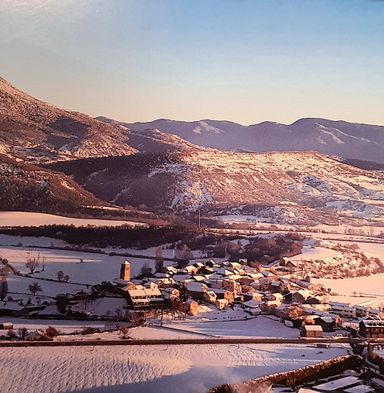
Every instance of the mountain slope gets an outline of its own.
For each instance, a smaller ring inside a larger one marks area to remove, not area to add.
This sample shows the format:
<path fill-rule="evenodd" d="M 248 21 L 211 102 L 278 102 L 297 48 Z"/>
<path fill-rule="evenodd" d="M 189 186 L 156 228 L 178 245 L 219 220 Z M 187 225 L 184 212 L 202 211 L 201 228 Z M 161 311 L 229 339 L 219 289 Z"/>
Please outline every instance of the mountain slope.
<path fill-rule="evenodd" d="M 340 156 L 346 158 L 375 161 L 384 163 L 384 126 L 379 126 L 344 122 L 312 118 L 314 119 L 302 119 L 288 125 L 271 122 L 265 122 L 248 126 L 244 126 L 232 122 L 224 121 L 204 120 L 192 122 L 173 121 L 161 119 L 145 123 L 120 123 L 132 130 L 141 131 L 149 128 L 156 129 L 179 136 L 196 145 L 226 150 L 262 152 L 273 151 L 317 151 L 323 154 Z M 105 118 L 99 118 L 103 121 L 115 124 L 117 123 Z"/>
<path fill-rule="evenodd" d="M 224 152 L 212 150 L 195 149 L 188 151 L 163 154 L 139 154 L 128 157 L 115 157 L 56 163 L 49 166 L 72 176 L 88 190 L 101 198 L 123 206 L 127 204 L 135 206 L 143 204 L 154 210 L 173 211 L 181 213 L 203 208 L 207 213 L 221 213 L 244 212 L 274 219 L 281 222 L 297 222 L 301 220 L 327 221 L 336 219 L 338 215 L 379 220 L 384 212 L 384 175 L 367 172 L 344 164 L 316 153 L 304 152 L 254 154 Z"/>
<path fill-rule="evenodd" d="M 0 210 L 16 210 L 61 213 L 79 213 L 85 210 L 85 206 L 105 206 L 105 203 L 100 201 L 73 181 L 73 180 L 61 173 L 56 173 L 37 167 L 18 162 L 10 158 L 0 154 Z"/>
<path fill-rule="evenodd" d="M 128 145 L 128 138 L 121 127 L 115 127 L 96 120 L 83 114 L 62 110 L 32 97 L 15 88 L 4 79 L 0 78 L 0 152 L 30 160 L 40 160 L 71 159 L 75 158 L 116 155 L 128 155 L 137 151 Z"/>
<path fill-rule="evenodd" d="M 162 132 L 157 129 L 146 129 L 148 130 L 141 131 L 127 130 L 127 134 L 129 138 L 129 142 L 130 146 L 134 148 L 138 151 L 144 153 L 164 153 L 168 151 L 181 151 L 201 149 L 197 146 L 185 140 L 180 137 L 175 135 Z"/>

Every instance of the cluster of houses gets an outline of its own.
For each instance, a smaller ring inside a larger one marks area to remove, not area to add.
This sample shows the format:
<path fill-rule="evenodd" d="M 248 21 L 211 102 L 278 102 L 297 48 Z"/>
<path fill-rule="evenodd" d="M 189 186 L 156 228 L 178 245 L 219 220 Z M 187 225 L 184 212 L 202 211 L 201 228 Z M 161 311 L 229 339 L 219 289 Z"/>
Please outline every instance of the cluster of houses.
<path fill-rule="evenodd" d="M 378 319 L 381 315 L 381 310 L 362 306 L 353 306 L 347 303 L 329 301 L 329 293 L 324 286 L 312 283 L 308 280 L 304 280 L 294 275 L 289 267 L 281 265 L 250 267 L 244 262 L 217 262 L 213 260 L 205 262 L 197 262 L 182 268 L 171 266 L 164 267 L 162 272 L 158 272 L 151 276 L 139 279 L 131 279 L 129 262 L 125 261 L 122 265 L 120 277 L 115 283 L 126 295 L 128 307 L 138 310 L 146 310 L 164 308 L 169 308 L 195 315 L 199 313 L 199 304 L 206 304 L 221 310 L 235 307 L 244 311 L 245 317 L 261 314 L 271 314 L 276 316 L 288 326 L 300 328 L 303 335 L 317 337 L 325 332 L 331 332 L 342 326 L 342 319 L 371 318 Z"/>
<path fill-rule="evenodd" d="M 283 263 L 265 266 L 248 266 L 245 261 L 235 262 L 228 261 L 220 262 L 211 260 L 204 262 L 197 262 L 184 267 L 166 266 L 159 272 L 138 278 L 131 278 L 131 267 L 129 261 L 125 261 L 121 264 L 120 277 L 111 283 L 103 283 L 92 288 L 92 293 L 82 293 L 63 296 L 59 302 L 42 306 L 43 310 L 36 310 L 40 316 L 57 317 L 58 310 L 67 317 L 102 318 L 122 319 L 133 313 L 149 316 L 157 312 L 171 311 L 196 316 L 202 308 L 201 304 L 220 310 L 236 307 L 239 312 L 239 318 L 247 319 L 260 314 L 268 314 L 276 316 L 287 326 L 300 329 L 302 334 L 309 337 L 321 337 L 324 332 L 331 332 L 342 326 L 342 319 L 354 320 L 358 319 L 368 321 L 366 325 L 360 324 L 360 334 L 366 337 L 377 332 L 373 330 L 374 321 L 380 321 L 381 310 L 357 305 L 329 301 L 329 293 L 324 286 L 312 283 L 296 274 L 290 267 Z M 384 337 L 384 321 L 381 327 Z"/>

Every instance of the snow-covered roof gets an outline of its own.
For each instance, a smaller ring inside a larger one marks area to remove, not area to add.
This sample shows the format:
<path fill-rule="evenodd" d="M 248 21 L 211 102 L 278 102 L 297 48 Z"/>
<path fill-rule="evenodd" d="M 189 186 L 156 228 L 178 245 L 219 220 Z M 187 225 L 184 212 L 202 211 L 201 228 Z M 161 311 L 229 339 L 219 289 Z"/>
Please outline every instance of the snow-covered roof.
<path fill-rule="evenodd" d="M 186 266 L 184 270 L 189 273 L 193 273 L 193 272 L 197 271 L 197 267 L 196 267 L 192 265 L 188 265 L 190 266 Z"/>
<path fill-rule="evenodd" d="M 195 281 L 200 282 L 202 282 L 206 280 L 208 278 L 206 277 L 201 275 L 197 276 L 197 275 L 193 277 Z"/>
<path fill-rule="evenodd" d="M 300 295 L 304 297 L 302 298 L 306 298 L 305 299 L 311 296 L 312 296 L 312 295 L 311 291 L 305 289 L 301 289 L 296 292 L 296 293 L 300 294 Z"/>
<path fill-rule="evenodd" d="M 169 274 L 158 272 L 154 274 L 154 277 L 159 278 L 165 278 L 170 277 L 167 275 Z"/>
<path fill-rule="evenodd" d="M 323 331 L 322 327 L 319 325 L 304 325 L 304 329 L 307 331 L 315 331 L 320 332 L 318 331 Z"/>
<path fill-rule="evenodd" d="M 207 288 L 208 287 L 204 284 L 197 282 L 188 282 L 186 285 L 188 291 L 197 292 L 206 292 Z"/>
<path fill-rule="evenodd" d="M 231 292 L 231 291 L 224 289 L 218 289 L 215 288 L 211 290 L 216 294 L 224 294 L 230 292 Z"/>
<path fill-rule="evenodd" d="M 237 280 L 241 278 L 242 276 L 237 274 L 234 274 L 227 276 L 227 279 L 236 281 Z"/>
<path fill-rule="evenodd" d="M 145 298 L 147 296 L 146 293 L 144 289 L 139 289 L 135 288 L 137 289 L 130 289 L 127 291 L 129 294 L 131 298 L 136 298 L 141 297 Z"/>
<path fill-rule="evenodd" d="M 334 321 L 334 319 L 333 318 L 328 316 L 329 317 L 325 316 L 321 316 L 320 318 L 326 323 L 333 323 Z"/>
<path fill-rule="evenodd" d="M 217 273 L 221 275 L 226 276 L 233 275 L 233 272 L 227 269 L 221 268 L 217 270 Z"/>
<path fill-rule="evenodd" d="M 174 280 L 179 282 L 189 279 L 191 279 L 191 276 L 188 274 L 177 274 L 173 276 L 173 278 Z"/>
<path fill-rule="evenodd" d="M 148 298 L 134 298 L 133 300 L 132 298 L 132 303 L 137 304 L 145 304 L 149 303 L 149 302 Z"/>
<path fill-rule="evenodd" d="M 260 308 L 260 306 L 262 303 L 261 301 L 257 301 L 257 300 L 252 299 L 248 301 L 243 303 L 243 305 L 244 305 L 249 308 Z"/>
<path fill-rule="evenodd" d="M 336 302 L 331 301 L 330 300 L 329 305 L 333 307 L 350 308 L 351 306 L 351 304 L 350 303 Z"/>
<path fill-rule="evenodd" d="M 145 295 L 149 297 L 156 297 L 161 296 L 161 293 L 158 287 L 152 287 L 150 288 L 145 288 L 144 291 Z"/>
<path fill-rule="evenodd" d="M 364 325 L 366 327 L 384 327 L 384 320 L 362 320 L 360 323 Z"/>
<path fill-rule="evenodd" d="M 250 278 L 257 279 L 263 277 L 263 274 L 258 272 L 259 273 L 247 273 L 247 274 Z"/>

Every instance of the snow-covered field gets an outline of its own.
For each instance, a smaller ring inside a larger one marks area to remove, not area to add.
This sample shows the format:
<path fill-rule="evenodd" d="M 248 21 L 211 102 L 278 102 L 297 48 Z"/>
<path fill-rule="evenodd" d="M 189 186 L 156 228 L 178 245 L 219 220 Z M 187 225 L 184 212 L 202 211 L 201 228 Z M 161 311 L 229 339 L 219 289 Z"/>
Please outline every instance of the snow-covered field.
<path fill-rule="evenodd" d="M 17 393 L 24 390 L 30 393 L 63 393 L 80 392 L 84 393 L 177 392 L 197 393 L 207 391 L 209 387 L 230 382 L 236 382 L 276 372 L 294 369 L 347 353 L 347 347 L 320 349 L 310 345 L 241 345 L 187 345 L 169 346 L 165 345 L 128 347 L 114 346 L 43 348 L 1 348 L 0 368 L 7 377 L 2 383 L 0 392 Z M 59 269 L 70 276 L 70 282 L 92 284 L 117 278 L 123 257 L 104 254 L 45 248 L 33 248 L 26 246 L 40 243 L 52 247 L 51 239 L 27 238 L 15 238 L 2 235 L 0 239 L 0 256 L 9 260 L 11 264 L 24 273 L 28 272 L 25 263 L 28 257 L 39 253 L 44 265 L 44 271 L 35 274 L 36 278 L 56 278 Z M 150 327 L 131 329 L 128 335 L 133 338 L 188 338 L 198 334 L 228 337 L 277 337 L 296 338 L 300 335 L 298 329 L 288 328 L 272 316 L 260 316 L 246 320 L 230 320 L 244 318 L 245 314 L 236 308 L 226 311 L 206 310 L 194 318 L 190 317 L 183 321 L 167 321 L 164 328 Z M 342 296 L 332 300 L 347 301 L 361 304 L 365 302 L 381 303 L 384 296 L 382 285 L 384 279 L 383 275 L 339 280 L 318 280 Z M 105 322 L 77 321 L 31 320 L 1 317 L 0 322 L 13 322 L 15 330 L 25 326 L 28 330 L 43 329 L 50 325 L 65 333 L 81 330 L 87 326 L 105 329 Z M 71 283 L 61 283 L 39 280 L 45 296 L 54 296 L 59 293 L 80 291 L 87 288 Z M 339 252 L 323 247 L 312 248 L 309 241 L 298 259 L 314 260 L 335 257 Z M 26 293 L 28 286 L 36 279 L 9 275 L 9 291 Z M 383 257 L 384 245 L 359 243 L 359 248 L 369 256 Z M 137 275 L 145 263 L 154 268 L 154 260 L 129 257 L 133 276 Z M 98 339 L 115 339 L 120 333 L 105 333 L 92 336 Z M 137 252 L 153 256 L 156 248 Z M 54 245 L 63 247 L 66 243 L 54 241 Z M 354 292 L 366 294 L 366 296 L 353 296 Z M 83 340 L 87 338 L 79 335 L 74 339 Z M 8 244 L 23 243 L 16 247 Z M 60 340 L 69 339 L 63 335 Z"/>
<path fill-rule="evenodd" d="M 0 227 L 31 226 L 58 225 L 73 225 L 78 227 L 81 226 L 119 226 L 123 225 L 136 226 L 147 226 L 147 224 L 131 221 L 124 221 L 100 219 L 87 219 L 66 217 L 62 216 L 42 213 L 24 212 L 9 212 L 5 211 L 0 213 Z"/>
<path fill-rule="evenodd" d="M 208 388 L 228 382 L 236 382 L 275 372 L 291 370 L 347 353 L 346 348 L 340 347 L 320 350 L 314 346 L 244 345 L 179 345 L 175 346 L 157 345 L 128 347 L 122 346 L 37 348 L 1 348 L 0 367 L 3 377 L 1 383 L 1 393 L 17 393 L 21 392 L 38 393 L 80 392 L 85 393 L 139 393 L 143 392 L 170 393 L 205 393 Z"/>
<path fill-rule="evenodd" d="M 70 246 L 70 244 L 62 240 L 46 237 L 19 236 L 12 236 L 8 235 L 0 234 L 0 246 L 27 246 L 50 247 L 56 247 L 61 248 Z"/>
<path fill-rule="evenodd" d="M 326 288 L 330 288 L 336 293 L 343 295 L 349 295 L 360 294 L 371 296 L 377 296 L 384 297 L 384 274 L 376 274 L 378 275 L 360 277 L 347 279 L 324 279 L 314 280 L 315 282 L 319 282 L 323 284 Z"/>
<path fill-rule="evenodd" d="M 322 283 L 327 288 L 331 288 L 334 293 L 346 296 L 363 294 L 364 295 L 382 298 L 384 305 L 384 289 L 383 285 L 384 281 L 384 274 L 379 274 L 375 275 L 345 279 L 319 279 L 313 281 Z M 344 244 L 357 244 L 362 252 L 368 257 L 376 257 L 380 259 L 384 262 L 384 244 L 374 244 L 359 242 L 352 243 L 348 242 L 341 242 Z M 361 304 L 370 300 L 363 297 L 358 303 Z"/>
<path fill-rule="evenodd" d="M 44 258 L 44 271 L 33 274 L 37 278 L 51 278 L 56 279 L 58 271 L 63 271 L 65 275 L 69 275 L 70 282 L 88 284 L 94 284 L 113 279 L 118 278 L 119 274 L 120 264 L 124 261 L 124 257 L 118 256 L 111 256 L 104 254 L 81 252 L 65 250 L 43 249 L 23 247 L 0 246 L 0 257 L 8 259 L 11 264 L 18 270 L 23 273 L 28 273 L 28 269 L 24 266 L 28 257 L 40 255 L 42 262 Z M 84 287 L 68 283 L 61 283 L 45 281 L 39 281 L 44 295 L 53 296 L 59 293 L 81 291 Z M 19 276 L 15 276 L 11 274 L 8 279 L 10 292 L 26 292 L 28 285 L 32 283 L 34 279 Z M 145 259 L 135 258 L 128 258 L 131 263 L 131 268 L 132 276 L 139 274 L 142 267 L 146 262 L 152 269 L 154 266 L 154 261 Z"/>
<path fill-rule="evenodd" d="M 271 231 L 275 230 L 282 231 L 291 231 L 306 232 L 323 235 L 328 234 L 345 235 L 350 236 L 354 234 L 356 235 L 369 236 L 376 236 L 383 232 L 384 232 L 384 227 L 379 225 L 371 226 L 365 225 L 353 226 L 340 223 L 340 225 L 333 225 L 319 224 L 315 226 L 308 226 L 296 225 L 282 224 L 274 222 L 270 222 L 265 217 L 252 215 L 233 214 L 231 215 L 224 215 L 216 216 L 214 217 L 228 224 L 240 224 L 244 223 L 248 224 L 257 225 L 257 229 L 263 231 Z"/>
<path fill-rule="evenodd" d="M 382 244 L 377 244 L 358 242 L 354 242 L 356 243 L 348 243 L 351 244 L 357 244 L 362 252 L 368 257 L 375 257 L 380 258 L 384 263 L 384 243 Z"/>
<path fill-rule="evenodd" d="M 10 274 L 8 278 L 9 288 L 10 295 L 15 292 L 22 293 L 28 292 L 28 287 L 33 281 L 38 281 L 42 289 L 41 294 L 47 296 L 55 296 L 60 293 L 74 293 L 82 290 L 86 290 L 86 285 L 91 285 L 99 283 L 103 281 L 111 281 L 119 277 L 120 265 L 126 258 L 119 256 L 111 256 L 104 254 L 64 250 L 24 247 L 0 246 L 0 257 L 5 258 L 18 270 L 22 273 L 28 273 L 29 271 L 25 266 L 28 257 L 40 255 L 41 263 L 39 270 L 41 270 L 44 263 L 44 270 L 39 273 L 35 273 L 32 278 L 23 277 Z M 133 278 L 140 273 L 142 267 L 145 263 L 150 267 L 154 268 L 154 261 L 149 259 L 133 258 L 128 258 L 131 263 L 131 273 Z M 46 278 L 56 279 L 58 271 L 62 271 L 66 275 L 70 277 L 69 283 L 46 281 L 37 279 Z M 84 284 L 79 286 L 75 283 Z"/>
<path fill-rule="evenodd" d="M 294 328 L 289 328 L 279 321 L 276 317 L 266 316 L 260 316 L 247 320 L 241 320 L 235 321 L 225 320 L 225 313 L 218 311 L 217 310 L 216 315 L 219 320 L 213 322 L 214 315 L 210 315 L 210 321 L 196 318 L 185 321 L 174 321 L 165 325 L 170 327 L 183 329 L 183 330 L 217 336 L 232 337 L 257 337 L 272 338 L 276 337 L 281 338 L 299 338 L 299 330 Z M 238 318 L 244 318 L 244 313 L 238 315 Z M 214 311 L 209 314 L 214 314 Z"/>
<path fill-rule="evenodd" d="M 72 292 L 78 292 L 86 287 L 70 284 L 77 283 L 91 285 L 106 281 L 111 281 L 119 277 L 120 265 L 127 258 L 131 264 L 131 278 L 141 273 L 142 266 L 146 265 L 154 270 L 156 262 L 152 259 L 143 258 L 139 255 L 154 257 L 156 254 L 157 246 L 143 250 L 106 248 L 101 252 L 85 252 L 66 250 L 58 250 L 50 247 L 66 247 L 70 245 L 61 240 L 41 237 L 25 237 L 0 235 L 0 258 L 6 258 L 18 270 L 22 273 L 30 273 L 25 266 L 28 257 L 32 256 L 36 257 L 40 254 L 41 264 L 37 270 L 41 272 L 34 273 L 34 277 L 56 279 L 58 271 L 62 271 L 70 277 L 69 283 L 63 283 L 44 281 L 39 281 L 43 290 L 42 294 L 53 297 L 59 293 Z M 35 279 L 10 274 L 8 279 L 10 292 L 26 293 L 28 285 L 32 283 Z M 163 248 L 162 255 L 169 258 L 174 256 L 174 249 Z M 110 253 L 115 252 L 136 255 L 139 257 L 127 257 L 104 254 L 103 252 Z M 194 256 L 198 257 L 202 252 L 194 252 Z M 51 248 L 40 248 L 36 245 Z M 165 265 L 173 263 L 165 261 Z M 44 271 L 40 271 L 43 265 Z"/>
<path fill-rule="evenodd" d="M 341 255 L 340 253 L 334 250 L 328 248 L 322 247 L 316 247 L 304 246 L 301 254 L 293 257 L 288 258 L 293 261 L 306 260 L 306 261 L 317 260 L 323 260 L 325 259 L 337 257 Z"/>

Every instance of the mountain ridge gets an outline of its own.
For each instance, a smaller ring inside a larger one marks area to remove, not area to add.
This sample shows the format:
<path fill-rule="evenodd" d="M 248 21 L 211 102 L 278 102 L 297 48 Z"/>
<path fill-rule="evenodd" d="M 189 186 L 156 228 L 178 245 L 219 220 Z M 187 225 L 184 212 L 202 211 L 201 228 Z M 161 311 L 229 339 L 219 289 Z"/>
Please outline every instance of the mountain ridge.
<path fill-rule="evenodd" d="M 121 206 L 127 205 L 138 206 L 142 204 L 151 211 L 173 212 L 179 214 L 190 213 L 202 208 L 207 215 L 240 213 L 251 214 L 280 222 L 336 222 L 337 218 L 342 215 L 348 220 L 360 219 L 381 221 L 384 208 L 384 178 L 384 174 L 375 174 L 347 165 L 316 152 L 239 153 L 214 150 L 195 149 L 186 151 L 178 151 L 156 154 L 139 153 L 128 157 L 114 157 L 55 163 L 47 166 L 52 169 L 61 171 L 71 176 L 86 189 L 100 198 Z"/>
<path fill-rule="evenodd" d="M 348 159 L 354 159 L 374 161 L 384 163 L 384 126 L 361 123 L 353 123 L 342 120 L 333 120 L 310 117 L 299 119 L 289 125 L 270 121 L 265 121 L 247 126 L 225 120 L 213 120 L 207 119 L 187 122 L 174 120 L 162 119 L 146 122 L 126 123 L 104 118 L 97 117 L 102 121 L 123 125 L 132 131 L 142 132 L 147 129 L 157 129 L 163 132 L 176 135 L 198 146 L 225 150 L 259 152 L 278 151 L 303 151 L 314 150 L 327 155 L 339 156 Z"/>

